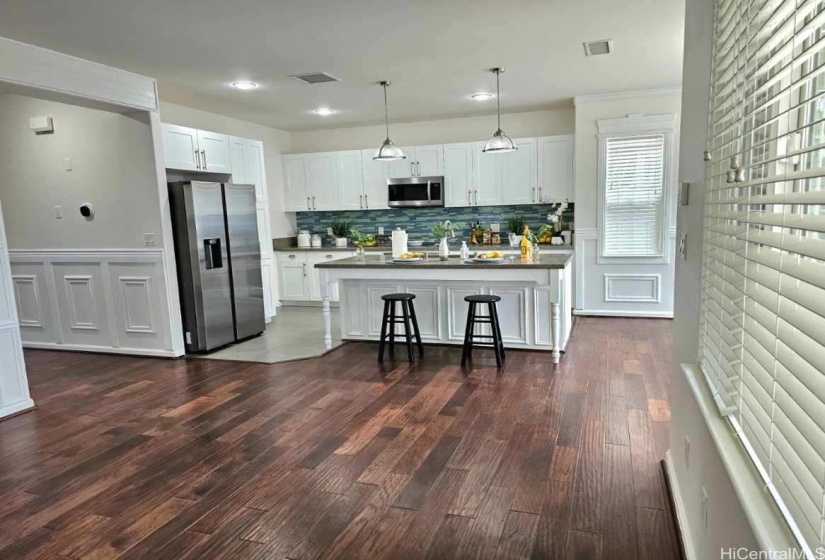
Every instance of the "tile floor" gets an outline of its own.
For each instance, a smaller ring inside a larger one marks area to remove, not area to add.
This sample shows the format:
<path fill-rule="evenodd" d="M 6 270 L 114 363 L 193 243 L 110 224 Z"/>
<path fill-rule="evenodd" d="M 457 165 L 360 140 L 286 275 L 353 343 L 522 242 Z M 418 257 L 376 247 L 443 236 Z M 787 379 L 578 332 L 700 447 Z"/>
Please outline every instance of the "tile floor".
<path fill-rule="evenodd" d="M 283 306 L 277 309 L 277 314 L 261 336 L 230 346 L 207 355 L 192 355 L 201 358 L 269 363 L 274 363 L 319 356 L 326 352 L 323 340 L 324 330 L 321 307 L 297 307 Z M 340 334 L 339 311 L 336 307 L 332 309 L 333 343 L 334 348 L 341 345 Z"/>

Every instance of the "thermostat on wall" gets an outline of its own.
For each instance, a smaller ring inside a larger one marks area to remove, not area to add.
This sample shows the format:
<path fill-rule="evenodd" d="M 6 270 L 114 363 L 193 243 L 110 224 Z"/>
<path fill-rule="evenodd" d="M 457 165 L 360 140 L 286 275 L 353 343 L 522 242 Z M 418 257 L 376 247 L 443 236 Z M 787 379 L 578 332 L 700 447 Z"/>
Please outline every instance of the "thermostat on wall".
<path fill-rule="evenodd" d="M 93 205 L 90 203 L 84 203 L 80 208 L 80 212 L 82 216 L 88 220 L 92 220 L 94 218 L 95 212 Z"/>
<path fill-rule="evenodd" d="M 51 117 L 47 116 L 43 116 L 37 117 L 30 118 L 30 128 L 36 133 L 40 133 L 53 132 L 53 121 Z"/>

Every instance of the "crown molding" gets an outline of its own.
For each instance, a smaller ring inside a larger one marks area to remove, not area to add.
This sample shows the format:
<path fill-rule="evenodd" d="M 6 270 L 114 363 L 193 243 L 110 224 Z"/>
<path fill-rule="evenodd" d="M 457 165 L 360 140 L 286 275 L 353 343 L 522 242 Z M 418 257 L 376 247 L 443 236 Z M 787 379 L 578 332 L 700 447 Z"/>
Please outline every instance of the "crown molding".
<path fill-rule="evenodd" d="M 582 104 L 602 102 L 632 98 L 647 97 L 674 94 L 681 94 L 682 90 L 681 86 L 676 87 L 662 88 L 621 92 L 602 94 L 583 95 L 574 97 L 574 107 Z"/>

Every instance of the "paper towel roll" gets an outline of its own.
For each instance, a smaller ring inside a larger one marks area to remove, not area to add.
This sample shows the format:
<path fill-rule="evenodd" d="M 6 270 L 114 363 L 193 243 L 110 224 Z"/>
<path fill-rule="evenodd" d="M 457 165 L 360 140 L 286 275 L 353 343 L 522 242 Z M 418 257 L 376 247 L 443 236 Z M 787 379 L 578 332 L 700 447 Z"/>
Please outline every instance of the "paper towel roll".
<path fill-rule="evenodd" d="M 394 258 L 399 257 L 403 253 L 408 252 L 408 237 L 407 232 L 398 228 L 392 232 L 392 254 Z"/>

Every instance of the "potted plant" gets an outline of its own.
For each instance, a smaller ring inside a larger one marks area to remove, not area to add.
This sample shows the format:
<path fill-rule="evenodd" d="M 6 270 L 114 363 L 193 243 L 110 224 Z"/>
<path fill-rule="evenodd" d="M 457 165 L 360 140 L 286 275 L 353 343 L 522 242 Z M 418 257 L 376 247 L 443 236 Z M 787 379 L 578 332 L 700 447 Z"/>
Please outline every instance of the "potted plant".
<path fill-rule="evenodd" d="M 517 246 L 520 244 L 526 224 L 524 220 L 521 216 L 512 216 L 506 220 L 507 227 L 509 232 L 508 238 L 511 246 Z"/>
<path fill-rule="evenodd" d="M 458 223 L 454 224 L 449 220 L 442 223 L 437 223 L 433 225 L 432 232 L 435 237 L 441 238 L 438 254 L 440 260 L 447 260 L 449 257 L 449 247 L 447 241 L 448 237 L 455 237 L 456 232 L 463 228 L 463 224 Z"/>
<path fill-rule="evenodd" d="M 332 223 L 330 228 L 335 239 L 336 247 L 347 247 L 348 237 L 351 233 L 351 223 L 341 220 L 337 220 Z"/>

